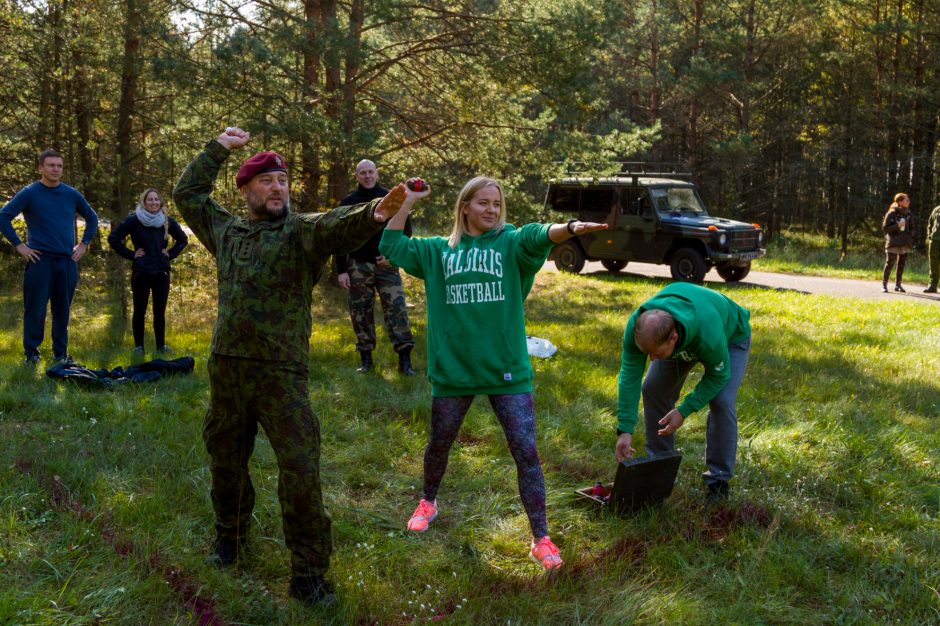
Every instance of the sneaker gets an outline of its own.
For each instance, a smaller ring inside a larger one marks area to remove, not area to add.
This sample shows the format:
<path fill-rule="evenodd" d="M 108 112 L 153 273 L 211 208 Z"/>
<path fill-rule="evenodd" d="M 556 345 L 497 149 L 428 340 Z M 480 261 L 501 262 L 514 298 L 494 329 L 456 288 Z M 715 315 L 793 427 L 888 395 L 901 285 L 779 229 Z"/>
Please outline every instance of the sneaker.
<path fill-rule="evenodd" d="M 24 365 L 33 366 L 39 365 L 40 357 L 38 354 L 32 354 L 24 356 Z"/>
<path fill-rule="evenodd" d="M 720 480 L 707 484 L 707 488 L 706 501 L 711 504 L 721 503 L 728 500 L 730 492 L 729 482 Z"/>
<path fill-rule="evenodd" d="M 239 544 L 234 539 L 219 537 L 213 543 L 210 552 L 203 562 L 208 565 L 213 565 L 219 568 L 229 567 L 233 565 L 237 562 L 239 554 Z"/>
<path fill-rule="evenodd" d="M 163 346 L 157 348 L 157 351 L 166 354 L 172 353 L 173 352 L 171 348 L 167 345 L 163 345 Z"/>
<path fill-rule="evenodd" d="M 894 288 L 894 290 L 895 292 L 906 293 L 906 292 L 903 287 L 899 284 L 897 284 Z"/>
<path fill-rule="evenodd" d="M 71 355 L 66 354 L 62 356 L 55 356 L 52 361 L 52 366 L 61 365 L 71 365 L 75 364 L 75 361 Z"/>
<path fill-rule="evenodd" d="M 319 575 L 314 576 L 295 576 L 291 578 L 288 593 L 290 597 L 300 601 L 309 606 L 314 607 L 320 606 L 325 607 L 333 605 L 338 601 L 331 584 L 325 580 L 323 576 Z"/>
<path fill-rule="evenodd" d="M 938 291 L 936 287 L 929 287 L 925 289 L 922 291 L 925 293 L 937 293 Z"/>
<path fill-rule="evenodd" d="M 144 346 L 135 346 L 133 350 L 134 355 L 135 354 L 141 354 L 145 353 Z"/>
<path fill-rule="evenodd" d="M 436 504 L 436 500 L 432 503 L 422 498 L 407 524 L 407 529 L 416 532 L 422 532 L 426 531 L 431 522 L 435 520 L 438 514 L 438 510 Z"/>
<path fill-rule="evenodd" d="M 536 542 L 532 541 L 529 557 L 546 571 L 558 568 L 564 563 L 560 557 L 558 547 L 551 541 L 549 536 L 546 535 Z"/>

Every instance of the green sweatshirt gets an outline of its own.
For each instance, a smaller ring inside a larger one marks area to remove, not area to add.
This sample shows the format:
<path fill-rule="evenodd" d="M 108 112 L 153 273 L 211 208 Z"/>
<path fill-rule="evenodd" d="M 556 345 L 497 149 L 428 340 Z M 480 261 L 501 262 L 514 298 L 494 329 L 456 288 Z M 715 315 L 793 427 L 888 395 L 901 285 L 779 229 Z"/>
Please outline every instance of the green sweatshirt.
<path fill-rule="evenodd" d="M 669 360 L 702 363 L 705 370 L 702 378 L 693 391 L 686 396 L 677 408 L 685 418 L 704 407 L 724 388 L 730 377 L 729 355 L 728 346 L 750 338 L 749 312 L 725 296 L 709 289 L 688 283 L 677 282 L 668 286 L 636 309 L 628 320 L 622 341 L 622 361 L 619 376 L 619 394 L 617 411 L 619 432 L 632 433 L 636 423 L 643 375 L 648 356 L 638 348 L 634 340 L 634 329 L 637 316 L 646 310 L 655 309 L 667 311 L 675 319 L 679 336 L 675 349 Z"/>
<path fill-rule="evenodd" d="M 545 262 L 553 245 L 548 236 L 549 225 L 529 224 L 517 229 L 511 225 L 476 236 L 465 235 L 456 249 L 451 250 L 444 237 L 406 238 L 401 230 L 384 230 L 379 250 L 392 264 L 425 281 L 427 306 L 428 374 L 434 396 L 442 397 L 479 394 L 512 394 L 532 392 L 532 370 L 527 351 L 523 304 L 533 284 L 535 275 Z"/>

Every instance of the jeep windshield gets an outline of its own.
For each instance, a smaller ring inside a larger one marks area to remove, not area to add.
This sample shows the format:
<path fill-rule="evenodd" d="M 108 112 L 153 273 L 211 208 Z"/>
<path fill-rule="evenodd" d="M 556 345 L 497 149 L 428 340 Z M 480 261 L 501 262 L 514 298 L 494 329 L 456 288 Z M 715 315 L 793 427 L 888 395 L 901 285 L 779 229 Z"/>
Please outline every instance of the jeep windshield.
<path fill-rule="evenodd" d="M 681 215 L 708 216 L 708 214 L 694 187 L 663 187 L 661 188 L 651 188 L 650 192 L 657 210 L 662 217 Z"/>

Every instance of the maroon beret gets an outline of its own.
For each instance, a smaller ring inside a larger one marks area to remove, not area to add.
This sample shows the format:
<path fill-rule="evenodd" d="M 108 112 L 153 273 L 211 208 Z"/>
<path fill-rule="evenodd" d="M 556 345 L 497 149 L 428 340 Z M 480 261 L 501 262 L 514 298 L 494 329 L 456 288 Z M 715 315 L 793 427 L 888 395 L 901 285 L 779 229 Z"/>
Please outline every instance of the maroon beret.
<path fill-rule="evenodd" d="M 275 171 L 287 171 L 286 163 L 283 157 L 275 152 L 271 151 L 267 151 L 254 154 L 241 165 L 236 177 L 236 184 L 239 188 L 250 182 L 250 180 L 258 174 Z"/>

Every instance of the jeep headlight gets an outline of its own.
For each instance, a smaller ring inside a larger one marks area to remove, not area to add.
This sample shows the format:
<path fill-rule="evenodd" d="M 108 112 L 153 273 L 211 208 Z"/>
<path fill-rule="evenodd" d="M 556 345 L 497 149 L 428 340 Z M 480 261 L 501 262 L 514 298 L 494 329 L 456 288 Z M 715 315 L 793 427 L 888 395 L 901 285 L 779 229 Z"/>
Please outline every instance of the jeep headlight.
<path fill-rule="evenodd" d="M 727 234 L 725 233 L 721 233 L 718 240 L 719 240 L 719 245 L 721 246 L 725 246 L 727 242 Z"/>
<path fill-rule="evenodd" d="M 763 232 L 761 231 L 759 231 L 757 240 L 759 244 L 763 242 Z"/>

